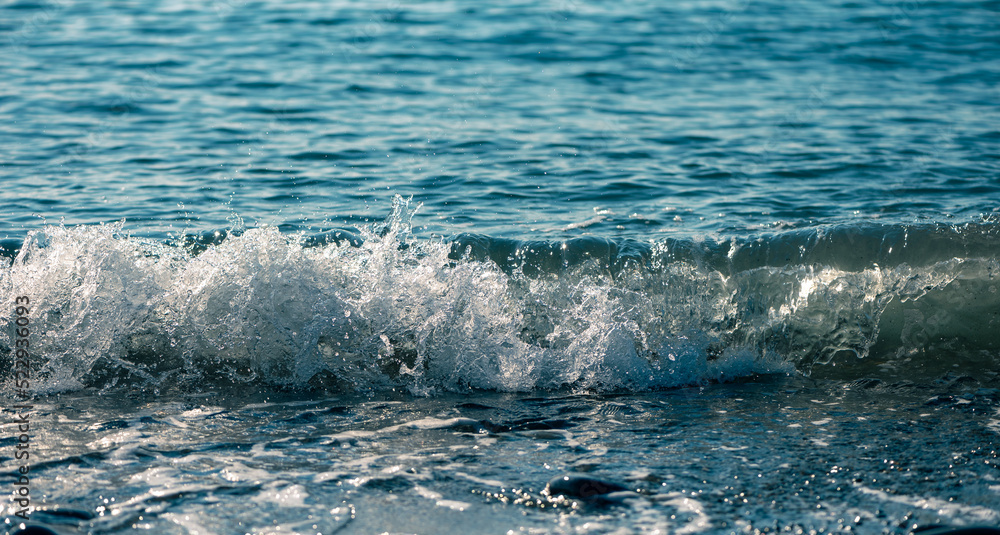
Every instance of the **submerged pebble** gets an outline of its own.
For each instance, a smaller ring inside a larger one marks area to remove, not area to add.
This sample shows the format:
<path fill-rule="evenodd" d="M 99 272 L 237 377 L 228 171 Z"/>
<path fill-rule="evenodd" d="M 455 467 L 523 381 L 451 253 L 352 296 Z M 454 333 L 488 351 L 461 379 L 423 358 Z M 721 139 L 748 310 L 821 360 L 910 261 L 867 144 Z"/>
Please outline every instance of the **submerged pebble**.
<path fill-rule="evenodd" d="M 549 496 L 563 495 L 580 498 L 587 500 L 613 493 L 629 491 L 629 489 L 620 484 L 586 475 L 573 473 L 568 473 L 552 479 L 548 482 L 545 491 Z"/>

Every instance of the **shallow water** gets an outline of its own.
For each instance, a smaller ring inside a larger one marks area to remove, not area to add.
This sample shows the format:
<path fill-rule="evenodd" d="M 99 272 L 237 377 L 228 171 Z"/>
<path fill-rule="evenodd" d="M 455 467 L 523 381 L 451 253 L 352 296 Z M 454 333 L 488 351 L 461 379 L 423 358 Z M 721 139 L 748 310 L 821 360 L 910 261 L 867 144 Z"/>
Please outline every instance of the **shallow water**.
<path fill-rule="evenodd" d="M 753 381 L 641 394 L 598 395 L 569 393 L 448 395 L 423 398 L 391 394 L 374 397 L 225 394 L 160 398 L 153 402 L 137 397 L 74 394 L 45 399 L 36 404 L 37 440 L 45 466 L 37 466 L 35 485 L 46 490 L 44 505 L 33 517 L 61 527 L 60 533 L 129 531 L 142 528 L 155 533 L 333 533 L 529 532 L 566 533 L 828 532 L 897 533 L 924 524 L 998 523 L 996 432 L 1000 399 L 997 388 L 964 389 L 960 378 L 936 385 L 818 382 L 797 378 L 761 378 Z M 606 502 L 545 495 L 547 480 L 572 471 L 621 483 L 634 492 Z"/>
<path fill-rule="evenodd" d="M 17 493 L 19 418 L 29 415 L 31 520 L 64 533 L 700 533 L 811 532 L 907 533 L 919 525 L 1000 525 L 995 438 L 1000 426 L 1000 106 L 1000 5 L 992 1 L 837 2 L 511 3 L 127 2 L 109 5 L 61 0 L 0 3 L 0 360 L 5 423 L 0 441 L 3 488 Z M 547 481 L 574 473 L 596 478 L 572 497 L 545 490 Z M 13 493 L 4 513 L 8 533 L 21 521 Z"/>

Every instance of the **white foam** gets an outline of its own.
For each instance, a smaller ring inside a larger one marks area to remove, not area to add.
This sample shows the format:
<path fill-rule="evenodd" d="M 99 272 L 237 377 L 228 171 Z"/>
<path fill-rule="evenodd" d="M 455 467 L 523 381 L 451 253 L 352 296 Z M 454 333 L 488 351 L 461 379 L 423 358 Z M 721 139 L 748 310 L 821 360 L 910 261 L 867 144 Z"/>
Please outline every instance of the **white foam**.
<path fill-rule="evenodd" d="M 578 390 L 650 389 L 694 384 L 803 369 L 845 350 L 864 357 L 879 333 L 881 318 L 895 298 L 914 300 L 961 277 L 989 279 L 994 264 L 953 260 L 919 270 L 905 265 L 852 272 L 808 266 L 756 268 L 728 275 L 689 262 L 657 263 L 651 271 L 624 271 L 613 277 L 593 263 L 531 278 L 506 272 L 490 261 L 453 261 L 448 242 L 413 240 L 407 225 L 413 209 L 399 199 L 390 218 L 373 231 L 362 230 L 363 245 L 303 247 L 298 238 L 269 227 L 250 229 L 192 257 L 182 249 L 126 236 L 121 224 L 72 228 L 50 227 L 30 235 L 13 265 L 0 269 L 1 304 L 10 322 L 15 295 L 32 298 L 32 348 L 39 368 L 34 387 L 40 393 L 74 390 L 89 385 L 113 387 L 122 380 L 148 388 L 200 388 L 208 381 L 259 382 L 280 387 L 322 386 L 355 389 L 403 388 L 419 395 L 476 388 L 511 392 L 568 387 Z M 0 333 L 0 348 L 12 346 L 10 330 Z M 941 331 L 949 326 L 926 321 L 917 327 Z M 902 334 L 916 340 L 915 327 L 906 326 Z M 662 245 L 653 254 L 667 255 Z"/>

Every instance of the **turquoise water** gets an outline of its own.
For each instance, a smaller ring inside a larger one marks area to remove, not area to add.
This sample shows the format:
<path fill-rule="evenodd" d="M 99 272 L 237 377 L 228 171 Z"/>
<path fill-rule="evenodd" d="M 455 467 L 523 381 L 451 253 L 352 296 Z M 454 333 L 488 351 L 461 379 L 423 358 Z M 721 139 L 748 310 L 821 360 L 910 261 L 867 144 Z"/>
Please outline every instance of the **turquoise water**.
<path fill-rule="evenodd" d="M 1000 4 L 994 2 L 822 2 L 530 3 L 118 2 L 111 5 L 62 0 L 0 3 L 0 343 L 5 419 L 19 418 L 15 404 L 31 401 L 31 520 L 64 533 L 602 533 L 909 532 L 920 525 L 1000 525 L 996 444 L 1000 404 Z M 4 492 L 16 492 L 18 435 L 9 424 L 0 438 Z M 582 473 L 594 478 L 583 491 L 560 496 L 559 476 Z M 29 387 L 18 386 L 18 340 L 30 342 Z M 22 519 L 14 495 L 4 511 L 11 533 Z"/>

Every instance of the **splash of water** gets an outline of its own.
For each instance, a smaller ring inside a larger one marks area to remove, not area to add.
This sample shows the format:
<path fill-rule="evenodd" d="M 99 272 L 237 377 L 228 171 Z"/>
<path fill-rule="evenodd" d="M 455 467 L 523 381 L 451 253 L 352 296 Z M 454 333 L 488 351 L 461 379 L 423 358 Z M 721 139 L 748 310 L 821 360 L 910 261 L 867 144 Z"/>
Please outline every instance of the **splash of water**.
<path fill-rule="evenodd" d="M 997 368 L 997 258 L 973 254 L 912 265 L 908 262 L 852 268 L 811 261 L 830 246 L 814 238 L 795 260 L 754 262 L 756 243 L 719 242 L 695 254 L 692 243 L 663 241 L 649 245 L 589 239 L 554 244 L 510 242 L 488 238 L 416 239 L 409 222 L 417 208 L 397 196 L 390 214 L 381 224 L 319 240 L 266 227 L 220 235 L 197 249 L 128 237 L 122 223 L 74 228 L 55 226 L 32 232 L 0 276 L 4 329 L 0 337 L 0 355 L 10 358 L 13 341 L 13 307 L 15 296 L 30 296 L 36 391 L 46 393 L 90 387 L 199 390 L 229 383 L 340 390 L 402 388 L 417 394 L 474 389 L 521 391 L 536 389 L 642 390 L 793 371 L 850 377 L 880 369 L 905 374 L 922 366 L 937 374 L 952 367 L 954 354 L 977 366 Z M 788 247 L 789 236 L 776 236 L 769 254 Z"/>

